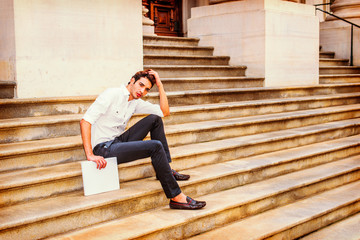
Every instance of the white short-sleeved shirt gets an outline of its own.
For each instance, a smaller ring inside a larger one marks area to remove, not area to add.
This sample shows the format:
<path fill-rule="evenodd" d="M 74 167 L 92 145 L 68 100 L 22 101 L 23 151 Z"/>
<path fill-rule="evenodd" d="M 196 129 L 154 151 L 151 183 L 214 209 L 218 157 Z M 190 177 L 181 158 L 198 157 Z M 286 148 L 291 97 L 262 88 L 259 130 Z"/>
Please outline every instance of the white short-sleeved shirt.
<path fill-rule="evenodd" d="M 89 108 L 83 117 L 84 120 L 92 124 L 91 131 L 91 143 L 93 148 L 100 143 L 112 140 L 116 137 L 121 135 L 125 130 L 127 124 L 131 117 L 134 113 L 151 114 L 155 114 L 163 118 L 163 114 L 159 106 L 142 100 L 143 99 L 136 99 L 128 101 L 130 94 L 126 87 L 123 85 L 119 88 L 112 88 L 108 89 L 98 96 L 96 100 Z"/>

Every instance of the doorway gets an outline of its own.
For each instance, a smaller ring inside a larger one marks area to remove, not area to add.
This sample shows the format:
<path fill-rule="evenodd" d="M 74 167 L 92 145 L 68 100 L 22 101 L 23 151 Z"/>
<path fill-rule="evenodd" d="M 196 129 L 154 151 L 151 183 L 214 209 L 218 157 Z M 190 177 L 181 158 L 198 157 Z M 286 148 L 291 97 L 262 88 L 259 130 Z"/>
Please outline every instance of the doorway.
<path fill-rule="evenodd" d="M 181 37 L 183 36 L 182 29 L 182 0 L 142 0 L 142 3 L 149 11 L 146 16 L 154 21 L 155 33 L 160 36 L 174 36 Z"/>

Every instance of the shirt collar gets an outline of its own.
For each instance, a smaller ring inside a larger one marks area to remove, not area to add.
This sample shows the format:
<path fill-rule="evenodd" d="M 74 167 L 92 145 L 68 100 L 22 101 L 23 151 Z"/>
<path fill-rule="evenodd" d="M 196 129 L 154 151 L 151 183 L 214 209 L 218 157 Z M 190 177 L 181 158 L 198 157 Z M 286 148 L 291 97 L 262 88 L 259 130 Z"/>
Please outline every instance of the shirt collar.
<path fill-rule="evenodd" d="M 121 85 L 121 88 L 120 88 L 122 92 L 124 95 L 125 98 L 126 96 L 126 101 L 130 102 L 128 103 L 135 101 L 139 99 L 134 99 L 130 101 L 128 101 L 128 99 L 130 95 L 130 93 L 126 87 L 125 83 L 124 85 Z"/>
<path fill-rule="evenodd" d="M 128 97 L 130 96 L 130 93 L 126 87 L 125 84 L 123 86 L 122 84 L 120 88 L 123 94 Z"/>

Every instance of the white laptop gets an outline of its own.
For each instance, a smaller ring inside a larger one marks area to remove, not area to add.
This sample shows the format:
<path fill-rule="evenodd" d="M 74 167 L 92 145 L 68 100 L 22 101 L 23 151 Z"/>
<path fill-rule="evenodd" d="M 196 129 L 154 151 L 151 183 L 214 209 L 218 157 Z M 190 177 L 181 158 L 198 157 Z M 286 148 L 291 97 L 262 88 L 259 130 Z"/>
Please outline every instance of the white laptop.
<path fill-rule="evenodd" d="M 102 170 L 97 169 L 96 163 L 91 161 L 83 161 L 81 162 L 84 191 L 84 195 L 86 196 L 105 192 L 109 191 L 118 190 L 120 187 L 118 172 L 118 168 L 116 156 L 112 158 L 106 158 L 107 164 L 106 168 L 100 169 Z"/>

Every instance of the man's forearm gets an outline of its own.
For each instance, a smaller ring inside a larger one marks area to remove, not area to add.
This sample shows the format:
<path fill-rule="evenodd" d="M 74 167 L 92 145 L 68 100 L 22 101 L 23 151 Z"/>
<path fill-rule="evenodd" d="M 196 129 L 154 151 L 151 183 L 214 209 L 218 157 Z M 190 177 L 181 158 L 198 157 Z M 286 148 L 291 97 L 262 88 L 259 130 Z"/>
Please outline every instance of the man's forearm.
<path fill-rule="evenodd" d="M 93 155 L 92 147 L 91 142 L 91 124 L 85 120 L 83 118 L 80 122 L 81 134 L 84 148 L 86 156 L 89 160 L 89 157 Z"/>
<path fill-rule="evenodd" d="M 159 87 L 158 85 L 159 96 L 160 100 L 160 107 L 163 113 L 164 117 L 170 115 L 170 111 L 169 107 L 168 100 L 166 93 L 162 84 L 161 83 Z"/>
<path fill-rule="evenodd" d="M 157 87 L 158 87 L 160 102 L 160 106 L 161 110 L 163 113 L 164 117 L 170 115 L 170 111 L 168 101 L 167 96 L 162 83 L 160 79 L 159 74 L 155 71 L 150 69 L 149 73 L 153 75 L 155 78 Z"/>
<path fill-rule="evenodd" d="M 87 160 L 95 162 L 97 164 L 97 168 L 100 169 L 105 168 L 107 164 L 107 162 L 102 156 L 98 156 L 94 155 L 92 148 L 91 141 L 91 124 L 85 120 L 83 118 L 80 122 L 81 133 L 82 137 L 83 143 L 84 148 L 87 159 Z"/>

